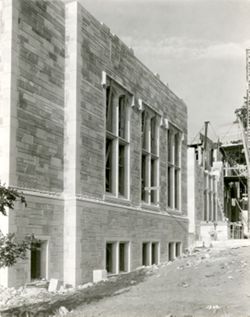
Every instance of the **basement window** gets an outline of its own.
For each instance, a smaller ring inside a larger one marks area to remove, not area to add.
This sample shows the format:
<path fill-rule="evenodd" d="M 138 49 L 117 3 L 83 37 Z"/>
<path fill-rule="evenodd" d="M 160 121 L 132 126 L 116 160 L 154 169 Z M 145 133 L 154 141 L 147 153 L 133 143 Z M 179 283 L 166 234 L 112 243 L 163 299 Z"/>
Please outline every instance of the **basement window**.
<path fill-rule="evenodd" d="M 130 268 L 130 247 L 129 242 L 109 242 L 107 243 L 106 244 L 106 267 L 107 273 L 112 274 L 117 274 L 125 272 L 129 272 Z"/>
<path fill-rule="evenodd" d="M 142 265 L 146 266 L 150 265 L 150 252 L 149 254 L 150 244 L 148 242 L 144 242 L 142 245 Z"/>
<path fill-rule="evenodd" d="M 155 265 L 159 264 L 159 243 L 157 242 L 153 242 L 152 245 L 152 250 L 151 248 L 152 256 L 152 264 L 157 264 Z"/>
<path fill-rule="evenodd" d="M 47 241 L 38 241 L 40 242 L 35 242 L 31 244 L 30 260 L 31 274 L 31 280 L 34 280 L 46 278 L 47 258 L 47 245 L 48 247 Z"/>
<path fill-rule="evenodd" d="M 169 261 L 173 261 L 175 258 L 175 244 L 174 242 L 170 242 L 168 245 L 168 257 Z"/>
<path fill-rule="evenodd" d="M 160 247 L 159 242 L 143 242 L 142 245 L 142 265 L 147 266 L 155 264 L 159 264 L 160 260 Z"/>
<path fill-rule="evenodd" d="M 181 246 L 182 246 L 181 242 L 176 242 L 175 252 L 175 256 L 178 257 L 180 257 L 182 252 L 181 251 Z"/>
<path fill-rule="evenodd" d="M 129 192 L 129 141 L 130 137 L 129 128 L 129 109 L 128 104 L 131 97 L 126 90 L 125 90 L 112 80 L 110 78 L 106 90 L 106 143 L 105 166 L 105 187 L 106 193 L 110 193 L 116 197 L 123 197 L 128 198 Z"/>

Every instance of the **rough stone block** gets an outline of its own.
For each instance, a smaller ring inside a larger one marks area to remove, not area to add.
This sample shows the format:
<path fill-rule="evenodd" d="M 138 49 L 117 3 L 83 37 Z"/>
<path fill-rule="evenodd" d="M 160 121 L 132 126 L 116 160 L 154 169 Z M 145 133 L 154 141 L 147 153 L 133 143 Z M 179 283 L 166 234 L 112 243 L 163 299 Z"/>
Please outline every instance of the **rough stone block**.
<path fill-rule="evenodd" d="M 94 270 L 93 273 L 93 282 L 95 283 L 100 281 L 108 279 L 107 278 L 107 271 L 105 270 Z"/>

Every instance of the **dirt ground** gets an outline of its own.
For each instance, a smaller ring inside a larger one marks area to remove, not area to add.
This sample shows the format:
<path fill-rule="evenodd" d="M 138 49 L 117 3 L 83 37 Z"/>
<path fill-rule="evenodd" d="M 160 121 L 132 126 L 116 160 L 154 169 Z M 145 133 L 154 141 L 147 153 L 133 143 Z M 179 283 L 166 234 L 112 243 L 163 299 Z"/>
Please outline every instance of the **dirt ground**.
<path fill-rule="evenodd" d="M 200 249 L 200 252 L 195 252 L 190 256 L 183 258 L 177 259 L 173 262 L 163 264 L 150 270 L 142 283 L 127 285 L 109 297 L 105 297 L 101 299 L 92 301 L 76 308 L 65 316 L 70 317 L 74 317 L 78 316 L 87 317 L 157 317 L 203 317 L 210 316 L 239 317 L 245 317 L 250 316 L 250 246 L 242 246 L 242 242 L 227 245 L 217 245 L 209 249 Z"/>

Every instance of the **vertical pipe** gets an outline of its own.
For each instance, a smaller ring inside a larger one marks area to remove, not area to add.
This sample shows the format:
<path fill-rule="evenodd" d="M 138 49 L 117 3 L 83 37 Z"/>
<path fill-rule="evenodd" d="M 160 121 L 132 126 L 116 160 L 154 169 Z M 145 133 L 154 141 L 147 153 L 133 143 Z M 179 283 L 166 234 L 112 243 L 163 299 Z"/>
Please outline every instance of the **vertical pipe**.
<path fill-rule="evenodd" d="M 203 162 L 203 166 L 206 170 L 207 166 L 207 143 L 208 131 L 208 127 L 209 121 L 205 121 L 205 128 L 204 143 L 204 149 Z"/>

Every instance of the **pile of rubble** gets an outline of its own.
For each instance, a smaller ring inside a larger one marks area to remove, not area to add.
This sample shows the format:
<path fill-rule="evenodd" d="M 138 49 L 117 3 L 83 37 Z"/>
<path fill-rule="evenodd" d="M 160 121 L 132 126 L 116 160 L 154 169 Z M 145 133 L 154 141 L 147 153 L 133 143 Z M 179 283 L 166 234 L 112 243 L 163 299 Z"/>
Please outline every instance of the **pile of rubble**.
<path fill-rule="evenodd" d="M 79 285 L 76 289 L 71 287 L 72 288 L 67 288 L 60 284 L 59 280 L 52 279 L 50 282 L 46 281 L 38 281 L 31 283 L 27 284 L 23 287 L 16 289 L 14 287 L 10 288 L 6 288 L 0 285 L 0 310 L 2 310 L 11 307 L 26 305 L 42 302 L 50 301 L 56 295 L 61 295 L 76 292 L 74 291 L 84 289 L 90 287 L 94 284 L 92 283 L 88 283 L 83 285 Z M 54 289 L 50 285 L 55 286 Z M 60 287 L 57 286 L 60 285 Z"/>
<path fill-rule="evenodd" d="M 64 310 L 63 303 L 74 301 L 78 294 L 82 299 L 87 297 L 87 301 L 89 295 L 84 294 L 86 289 L 87 293 L 96 293 L 92 286 L 98 286 L 99 285 L 105 283 L 104 287 L 107 293 L 107 288 L 117 288 L 112 290 L 109 295 L 117 295 L 121 292 L 127 291 L 133 284 L 137 284 L 137 280 L 138 276 L 155 274 L 159 278 L 159 269 L 172 264 L 174 262 L 165 262 L 158 265 L 154 265 L 147 267 L 138 267 L 136 271 L 127 274 L 127 277 L 117 276 L 110 277 L 107 281 L 103 281 L 100 283 L 89 283 L 82 285 L 80 285 L 76 288 L 65 287 L 59 280 L 53 279 L 49 281 L 37 281 L 26 285 L 17 289 L 0 287 L 0 316 L 2 311 L 10 310 L 17 307 L 39 306 L 40 307 L 53 304 L 57 302 L 61 302 L 61 307 L 57 307 L 57 311 L 61 310 L 60 315 L 66 312 L 66 307 Z M 199 248 L 185 253 L 182 257 L 187 257 L 191 259 L 184 265 L 182 264 L 178 265 L 178 258 L 176 262 L 177 266 L 177 270 L 183 270 L 192 267 L 196 267 L 201 261 L 210 257 L 210 249 L 206 248 Z M 110 286 L 110 284 L 121 284 L 118 287 Z M 104 294 L 102 290 L 100 294 Z"/>

